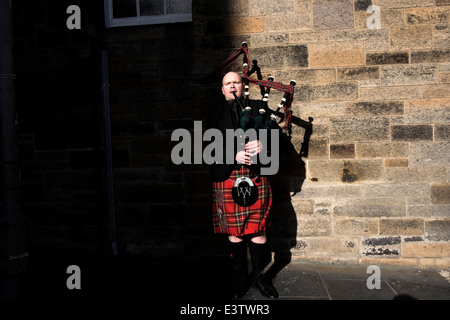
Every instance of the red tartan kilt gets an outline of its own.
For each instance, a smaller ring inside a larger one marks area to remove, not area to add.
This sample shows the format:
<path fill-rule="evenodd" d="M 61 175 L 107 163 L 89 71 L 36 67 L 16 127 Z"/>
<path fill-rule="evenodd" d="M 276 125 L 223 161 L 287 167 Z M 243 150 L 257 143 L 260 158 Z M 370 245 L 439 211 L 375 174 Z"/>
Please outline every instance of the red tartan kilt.
<path fill-rule="evenodd" d="M 255 178 L 247 167 L 242 166 L 238 171 L 234 170 L 229 179 L 223 182 L 213 182 L 213 189 L 212 196 L 214 233 L 223 233 L 236 236 L 240 236 L 257 233 L 266 229 L 267 225 L 267 217 L 269 213 L 272 202 L 272 192 L 270 184 L 267 177 L 258 177 L 253 181 L 258 188 L 258 199 L 251 207 L 242 207 L 235 203 L 232 197 L 232 189 L 235 180 L 239 177 L 245 176 Z"/>

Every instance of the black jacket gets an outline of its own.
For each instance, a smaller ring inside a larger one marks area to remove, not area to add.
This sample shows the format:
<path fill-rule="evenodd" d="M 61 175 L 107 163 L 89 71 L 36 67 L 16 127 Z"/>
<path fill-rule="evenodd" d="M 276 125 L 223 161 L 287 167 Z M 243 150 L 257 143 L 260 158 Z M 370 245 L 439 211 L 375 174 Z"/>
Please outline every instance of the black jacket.
<path fill-rule="evenodd" d="M 224 138 L 224 151 L 226 149 L 226 129 L 236 129 L 240 128 L 239 123 L 234 120 L 234 116 L 230 101 L 224 101 L 224 102 L 213 107 L 209 111 L 207 127 L 208 129 L 212 128 L 219 129 L 222 133 Z M 235 159 L 237 151 L 237 146 L 235 146 L 233 156 L 234 164 L 226 164 L 225 159 L 221 164 L 215 163 L 211 164 L 211 179 L 217 182 L 226 181 L 234 169 L 239 169 L 242 164 L 237 163 Z M 264 107 L 263 101 L 259 100 L 249 100 L 249 105 L 251 108 L 251 113 L 253 117 L 259 115 L 259 110 Z M 261 163 L 258 160 L 257 163 L 250 166 L 250 169 L 257 174 L 260 174 Z M 270 117 L 271 111 L 267 108 L 265 108 L 266 112 L 265 113 L 266 121 L 270 121 Z M 268 139 L 270 142 L 270 135 L 268 135 Z M 225 152 L 224 152 L 224 158 L 226 158 Z M 268 148 L 268 146 L 264 146 L 264 148 Z M 244 105 L 243 101 L 241 105 Z"/>

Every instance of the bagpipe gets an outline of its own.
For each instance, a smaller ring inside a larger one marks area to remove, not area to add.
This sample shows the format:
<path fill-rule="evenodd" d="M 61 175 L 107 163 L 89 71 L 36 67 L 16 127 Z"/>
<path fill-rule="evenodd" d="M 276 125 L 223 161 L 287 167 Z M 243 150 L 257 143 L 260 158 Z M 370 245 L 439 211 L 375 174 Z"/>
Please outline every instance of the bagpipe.
<path fill-rule="evenodd" d="M 291 109 L 294 96 L 294 88 L 296 84 L 296 80 L 291 80 L 289 86 L 279 82 L 275 82 L 273 76 L 269 76 L 267 80 L 262 80 L 262 76 L 260 68 L 257 64 L 257 60 L 253 60 L 253 66 L 251 70 L 249 68 L 249 54 L 247 42 L 243 42 L 240 49 L 231 54 L 219 68 L 216 72 L 223 76 L 229 67 L 239 56 L 243 54 L 243 66 L 244 98 L 244 106 L 233 91 L 235 101 L 241 106 L 240 121 L 240 127 L 245 131 L 251 128 L 256 130 L 261 129 L 271 129 L 279 127 L 279 124 L 283 122 L 282 129 L 286 129 L 290 138 L 292 129 L 292 113 Z M 234 183 L 232 190 L 232 196 L 235 202 L 239 205 L 245 207 L 253 205 L 258 200 L 258 188 L 254 183 L 252 179 L 244 176 L 237 179 Z M 263 102 L 262 107 L 258 111 L 259 115 L 253 115 L 252 110 L 249 104 L 249 84 L 254 84 L 260 87 Z M 271 89 L 284 92 L 283 96 L 275 111 L 271 110 L 268 106 L 268 101 Z M 257 80 L 249 77 L 255 72 L 257 73 Z M 270 112 L 270 117 L 267 117 L 266 110 Z M 279 123 L 277 123 L 277 117 L 281 117 Z M 281 109 L 285 112 L 280 113 Z"/>
<path fill-rule="evenodd" d="M 296 80 L 291 80 L 289 86 L 279 82 L 275 82 L 273 76 L 269 76 L 267 80 L 262 80 L 262 76 L 260 68 L 257 64 L 257 60 L 253 60 L 253 66 L 251 70 L 249 68 L 249 52 L 247 43 L 243 42 L 240 49 L 232 53 L 219 68 L 217 72 L 223 75 L 230 65 L 235 62 L 238 57 L 243 53 L 243 79 L 245 87 L 244 90 L 245 101 L 243 106 L 234 93 L 235 97 L 241 108 L 240 121 L 241 128 L 245 131 L 250 128 L 259 129 L 271 129 L 277 126 L 276 118 L 280 116 L 280 120 L 278 124 L 283 123 L 282 129 L 286 129 L 290 137 L 292 130 L 292 109 L 291 111 L 294 95 L 294 88 L 296 84 Z M 259 115 L 253 117 L 249 103 L 249 83 L 259 85 L 263 103 L 263 108 L 259 109 Z M 277 107 L 275 111 L 271 110 L 268 106 L 268 101 L 271 89 L 284 92 L 284 95 Z M 271 114 L 268 122 L 265 113 L 267 109 Z M 255 71 L 257 74 L 257 79 L 249 78 Z M 282 109 L 285 113 L 279 113 Z"/>

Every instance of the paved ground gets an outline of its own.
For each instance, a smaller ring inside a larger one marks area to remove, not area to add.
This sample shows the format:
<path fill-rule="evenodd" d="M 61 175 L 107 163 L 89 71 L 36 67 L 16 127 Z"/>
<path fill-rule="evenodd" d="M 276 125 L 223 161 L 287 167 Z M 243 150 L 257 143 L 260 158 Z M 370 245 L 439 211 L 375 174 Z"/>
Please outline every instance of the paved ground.
<path fill-rule="evenodd" d="M 348 265 L 344 266 L 328 265 L 316 265 L 296 263 L 291 263 L 280 272 L 276 278 L 275 285 L 280 295 L 279 300 L 383 300 L 404 299 L 427 300 L 450 300 L 450 282 L 445 278 L 449 276 L 447 270 L 423 269 L 407 267 L 379 266 L 380 276 L 379 290 L 375 286 L 374 271 L 367 272 L 367 266 L 358 266 Z M 244 298 L 249 300 L 264 299 L 258 291 L 252 288 Z M 369 290 L 367 282 L 373 287 Z"/>
<path fill-rule="evenodd" d="M 107 302 L 103 310 L 112 311 L 120 309 L 128 312 L 142 310 L 165 315 L 167 319 L 184 319 L 189 315 L 191 319 L 212 318 L 222 318 L 247 319 L 248 311 L 234 308 L 248 306 L 258 307 L 260 312 L 258 319 L 280 319 L 280 315 L 302 312 L 309 309 L 319 312 L 348 313 L 348 305 L 335 304 L 330 308 L 323 302 L 332 300 L 450 300 L 449 270 L 385 266 L 380 266 L 380 288 L 369 289 L 367 285 L 368 278 L 375 275 L 367 272 L 367 266 L 290 263 L 279 272 L 275 280 L 275 285 L 281 297 L 275 301 L 266 299 L 254 289 L 250 289 L 246 296 L 241 300 L 231 300 L 228 288 L 231 279 L 227 276 L 228 264 L 222 259 L 196 259 L 176 258 L 156 259 L 137 257 L 87 257 L 72 255 L 43 255 L 30 258 L 30 264 L 26 275 L 21 280 L 21 295 L 19 300 L 24 306 L 37 305 L 45 308 L 66 303 L 78 307 L 72 311 L 83 310 L 85 304 L 97 304 Z M 81 271 L 81 289 L 68 290 L 67 281 L 72 274 L 67 272 L 67 268 L 72 265 L 77 265 Z M 214 314 L 192 317 L 197 312 L 207 312 L 202 308 L 214 308 Z M 364 309 L 370 314 L 383 309 L 372 307 Z M 404 316 L 405 308 L 394 308 Z M 433 312 L 442 312 L 436 307 Z M 256 309 L 251 309 L 252 316 Z M 263 314 L 269 309 L 270 314 Z M 369 283 L 376 283 L 370 279 Z"/>
<path fill-rule="evenodd" d="M 228 268 L 226 261 L 219 259 L 185 259 L 175 258 L 157 259 L 138 257 L 89 257 L 73 255 L 63 256 L 41 256 L 30 259 L 29 271 L 22 281 L 22 299 L 76 299 L 89 300 L 100 295 L 118 298 L 135 298 L 148 297 L 156 300 L 168 296 L 177 301 L 216 301 L 227 300 L 229 296 L 227 289 L 230 280 L 227 272 Z M 280 295 L 280 300 L 388 300 L 402 298 L 408 298 L 422 300 L 450 300 L 449 270 L 433 269 L 423 269 L 408 267 L 380 266 L 380 289 L 367 287 L 368 278 L 376 276 L 371 272 L 367 274 L 367 266 L 357 265 L 306 264 L 291 262 L 279 272 L 275 280 L 275 285 Z M 71 265 L 79 265 L 81 289 L 68 290 L 66 283 L 70 275 L 66 269 Z M 252 288 L 242 300 L 265 299 Z M 371 278 L 370 283 L 374 283 L 375 279 Z"/>

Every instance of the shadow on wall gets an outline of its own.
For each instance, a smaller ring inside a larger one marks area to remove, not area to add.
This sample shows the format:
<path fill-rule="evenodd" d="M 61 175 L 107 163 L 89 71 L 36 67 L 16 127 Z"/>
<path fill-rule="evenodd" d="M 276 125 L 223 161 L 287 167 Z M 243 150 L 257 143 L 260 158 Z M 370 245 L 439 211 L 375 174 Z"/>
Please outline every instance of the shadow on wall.
<path fill-rule="evenodd" d="M 273 192 L 273 203 L 270 216 L 270 227 L 268 230 L 268 241 L 272 252 L 274 252 L 274 262 L 267 272 L 268 276 L 273 278 L 287 265 L 291 262 L 292 255 L 291 251 L 297 244 L 297 219 L 295 210 L 291 201 L 291 197 L 300 192 L 304 181 L 306 177 L 306 170 L 305 163 L 301 157 L 308 157 L 310 138 L 313 132 L 312 118 L 309 118 L 309 122 L 292 115 L 292 124 L 301 127 L 305 129 L 302 146 L 298 153 L 291 140 L 291 137 L 284 133 L 280 137 L 280 169 L 277 175 L 271 177 L 271 184 Z"/>

